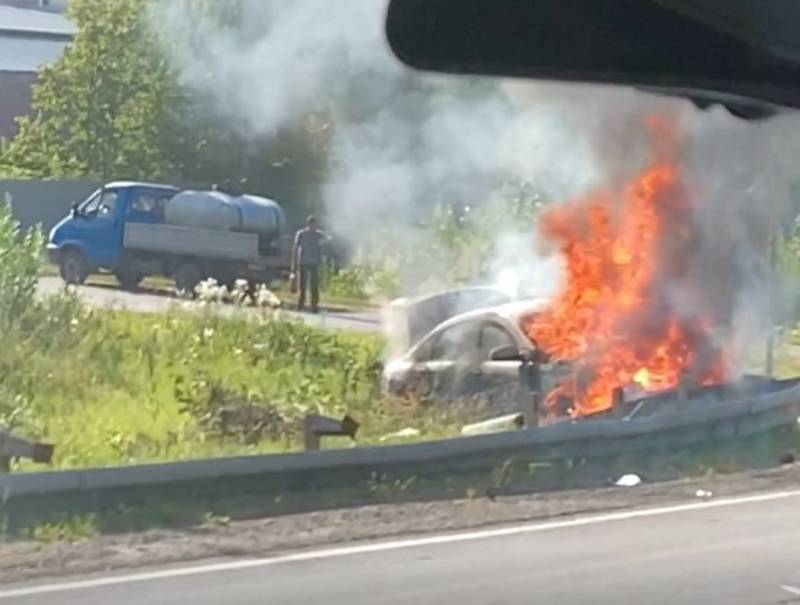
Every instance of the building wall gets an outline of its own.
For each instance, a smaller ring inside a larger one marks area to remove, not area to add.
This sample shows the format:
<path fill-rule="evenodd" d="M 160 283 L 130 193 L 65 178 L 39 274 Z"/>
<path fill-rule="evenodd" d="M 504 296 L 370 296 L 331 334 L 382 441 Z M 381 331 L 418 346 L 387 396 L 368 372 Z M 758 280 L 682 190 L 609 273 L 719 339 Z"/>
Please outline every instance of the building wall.
<path fill-rule="evenodd" d="M 31 108 L 32 86 L 36 79 L 36 74 L 27 72 L 16 72 L 0 71 L 0 138 L 11 138 L 16 132 L 15 117 L 29 113 Z"/>
<path fill-rule="evenodd" d="M 68 0 L 0 0 L 0 5 L 11 6 L 17 8 L 40 10 L 49 12 L 64 13 L 66 10 Z"/>

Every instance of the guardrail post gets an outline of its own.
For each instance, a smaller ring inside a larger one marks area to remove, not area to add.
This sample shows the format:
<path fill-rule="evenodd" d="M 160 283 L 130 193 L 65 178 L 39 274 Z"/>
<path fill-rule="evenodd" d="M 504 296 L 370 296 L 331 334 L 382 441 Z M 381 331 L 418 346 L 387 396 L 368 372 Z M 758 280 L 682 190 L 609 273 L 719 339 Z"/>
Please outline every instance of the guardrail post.
<path fill-rule="evenodd" d="M 539 364 L 528 356 L 523 356 L 519 369 L 519 374 L 518 389 L 520 409 L 527 418 L 527 425 L 531 427 L 539 426 L 539 420 L 541 401 L 541 372 Z"/>
<path fill-rule="evenodd" d="M 616 387 L 612 392 L 612 402 L 611 417 L 618 418 L 624 417 L 625 413 L 625 407 L 626 401 L 625 392 L 622 387 Z"/>
<path fill-rule="evenodd" d="M 360 425 L 348 415 L 341 420 L 319 415 L 308 415 L 303 420 L 304 446 L 306 451 L 319 450 L 321 445 L 321 438 L 324 436 L 347 436 L 353 439 Z"/>
<path fill-rule="evenodd" d="M 37 442 L 11 434 L 7 429 L 0 427 L 0 473 L 11 473 L 11 458 L 27 458 L 36 463 L 49 463 L 52 458 L 54 446 L 50 444 L 41 443 Z"/>

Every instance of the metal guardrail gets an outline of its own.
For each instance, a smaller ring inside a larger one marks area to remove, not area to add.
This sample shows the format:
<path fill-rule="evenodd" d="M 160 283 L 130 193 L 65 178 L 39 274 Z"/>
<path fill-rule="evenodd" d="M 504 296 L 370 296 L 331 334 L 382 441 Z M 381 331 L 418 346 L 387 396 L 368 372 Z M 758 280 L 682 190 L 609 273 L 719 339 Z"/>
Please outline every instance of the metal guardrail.
<path fill-rule="evenodd" d="M 11 462 L 12 458 L 27 458 L 36 463 L 49 463 L 52 458 L 54 446 L 47 444 L 38 442 L 15 435 L 11 434 L 9 430 L 0 426 L 0 473 L 6 473 L 10 472 Z"/>
<path fill-rule="evenodd" d="M 238 457 L 112 468 L 46 472 L 0 476 L 0 498 L 7 504 L 18 498 L 49 498 L 72 494 L 87 494 L 105 501 L 105 494 L 139 494 L 162 488 L 177 489 L 188 496 L 207 489 L 217 493 L 225 491 L 226 482 L 253 485 L 284 485 L 286 489 L 301 488 L 308 482 L 344 485 L 373 474 L 409 469 L 420 475 L 472 469 L 491 468 L 499 462 L 514 457 L 536 461 L 605 455 L 666 446 L 677 448 L 708 442 L 751 435 L 795 423 L 800 413 L 800 380 L 773 383 L 780 387 L 770 392 L 719 402 L 700 400 L 655 414 L 622 420 L 616 419 L 568 422 L 510 432 L 414 444 L 274 455 Z"/>

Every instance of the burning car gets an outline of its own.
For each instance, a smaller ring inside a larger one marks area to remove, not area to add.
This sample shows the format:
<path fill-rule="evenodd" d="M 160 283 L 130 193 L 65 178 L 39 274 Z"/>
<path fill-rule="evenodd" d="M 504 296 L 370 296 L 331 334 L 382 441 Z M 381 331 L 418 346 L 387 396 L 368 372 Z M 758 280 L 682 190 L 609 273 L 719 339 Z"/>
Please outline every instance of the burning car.
<path fill-rule="evenodd" d="M 384 376 L 384 388 L 390 393 L 397 395 L 414 395 L 426 398 L 453 399 L 486 391 L 518 380 L 520 367 L 520 353 L 537 351 L 536 345 L 524 330 L 524 320 L 549 307 L 549 301 L 541 300 L 513 302 L 463 313 L 444 321 L 420 340 L 402 357 L 386 365 Z"/>
<path fill-rule="evenodd" d="M 483 391 L 519 376 L 521 356 L 508 354 L 512 349 L 535 351 L 541 376 L 556 380 L 538 386 L 546 416 L 593 417 L 611 412 L 620 400 L 674 391 L 683 385 L 690 389 L 721 385 L 730 379 L 736 309 L 733 292 L 741 275 L 734 242 L 722 239 L 707 243 L 708 233 L 699 221 L 696 201 L 683 180 L 677 154 L 678 129 L 673 121 L 653 114 L 644 120 L 652 148 L 651 158 L 627 181 L 545 209 L 538 220 L 539 235 L 562 260 L 564 274 L 560 289 L 552 299 L 498 306 L 460 315 L 442 323 L 397 361 L 386 366 L 386 388 L 393 393 L 415 393 L 422 396 L 451 398 Z M 565 369 L 554 375 L 551 368 Z"/>

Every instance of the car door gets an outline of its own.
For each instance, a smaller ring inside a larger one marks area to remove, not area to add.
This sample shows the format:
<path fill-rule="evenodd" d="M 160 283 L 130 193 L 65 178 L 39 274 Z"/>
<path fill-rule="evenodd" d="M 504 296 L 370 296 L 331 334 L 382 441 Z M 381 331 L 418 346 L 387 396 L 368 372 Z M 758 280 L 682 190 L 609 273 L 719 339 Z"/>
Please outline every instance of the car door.
<path fill-rule="evenodd" d="M 120 192 L 116 189 L 101 189 L 80 207 L 76 227 L 76 233 L 83 244 L 83 250 L 91 266 L 113 269 L 118 263 L 121 248 L 122 234 L 122 222 L 120 218 Z"/>
<path fill-rule="evenodd" d="M 493 390 L 499 387 L 516 384 L 519 377 L 520 362 L 516 360 L 492 361 L 492 352 L 503 347 L 513 347 L 519 349 L 519 344 L 509 328 L 497 320 L 485 320 L 479 325 L 477 362 L 474 370 L 469 377 L 466 387 L 473 393 L 483 392 Z"/>
<path fill-rule="evenodd" d="M 445 327 L 433 333 L 416 351 L 410 380 L 415 386 L 415 390 L 421 395 L 437 398 L 446 398 L 456 396 L 460 393 L 464 378 L 476 369 L 477 361 L 477 343 L 478 323 L 473 320 L 466 320 Z"/>

